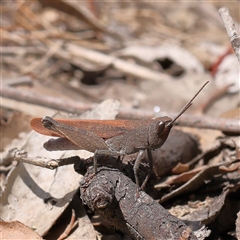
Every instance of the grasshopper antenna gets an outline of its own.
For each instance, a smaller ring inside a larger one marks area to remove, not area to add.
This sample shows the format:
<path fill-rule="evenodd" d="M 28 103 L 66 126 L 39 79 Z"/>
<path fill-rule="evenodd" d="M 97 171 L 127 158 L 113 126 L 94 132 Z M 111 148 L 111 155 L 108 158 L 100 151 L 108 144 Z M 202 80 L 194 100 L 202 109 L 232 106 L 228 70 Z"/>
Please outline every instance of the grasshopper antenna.
<path fill-rule="evenodd" d="M 201 88 L 199 90 L 187 104 L 183 107 L 179 113 L 173 120 L 168 123 L 167 122 L 167 126 L 172 126 L 173 123 L 187 110 L 193 103 L 193 101 L 198 95 L 202 90 L 209 82 L 208 80 L 207 82 L 205 82 Z"/>

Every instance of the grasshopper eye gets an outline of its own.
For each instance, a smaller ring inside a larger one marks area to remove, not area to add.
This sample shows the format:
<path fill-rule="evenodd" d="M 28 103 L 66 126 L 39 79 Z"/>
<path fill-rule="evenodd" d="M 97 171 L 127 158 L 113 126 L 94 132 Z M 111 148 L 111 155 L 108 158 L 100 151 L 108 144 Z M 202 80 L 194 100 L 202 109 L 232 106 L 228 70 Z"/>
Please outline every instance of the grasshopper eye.
<path fill-rule="evenodd" d="M 157 131 L 158 135 L 161 135 L 163 132 L 165 128 L 165 122 L 161 121 L 161 123 L 160 121 L 157 127 Z"/>

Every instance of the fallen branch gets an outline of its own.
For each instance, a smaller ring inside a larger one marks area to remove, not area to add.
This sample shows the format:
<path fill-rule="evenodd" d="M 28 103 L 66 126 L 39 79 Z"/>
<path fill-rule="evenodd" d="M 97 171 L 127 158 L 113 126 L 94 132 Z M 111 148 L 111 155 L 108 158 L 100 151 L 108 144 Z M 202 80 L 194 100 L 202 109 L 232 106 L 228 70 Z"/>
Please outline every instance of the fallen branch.
<path fill-rule="evenodd" d="M 80 114 L 96 106 L 95 104 L 86 104 L 74 101 L 64 99 L 56 98 L 58 97 L 45 96 L 47 95 L 32 92 L 21 89 L 14 88 L 3 84 L 2 86 L 2 90 L 0 93 L 1 96 L 4 97 L 32 104 L 34 104 L 51 108 L 61 111 L 69 112 L 73 113 Z"/>
<path fill-rule="evenodd" d="M 138 192 L 137 186 L 131 180 L 118 170 L 104 167 L 99 169 L 98 173 L 94 175 L 93 168 L 90 168 L 80 183 L 81 198 L 84 204 L 87 204 L 90 209 L 97 211 L 100 216 L 112 225 L 131 236 L 135 239 L 139 239 L 143 240 L 147 239 L 170 240 L 197 240 L 197 238 L 189 227 L 179 219 L 172 215 L 153 199 L 143 191 Z"/>

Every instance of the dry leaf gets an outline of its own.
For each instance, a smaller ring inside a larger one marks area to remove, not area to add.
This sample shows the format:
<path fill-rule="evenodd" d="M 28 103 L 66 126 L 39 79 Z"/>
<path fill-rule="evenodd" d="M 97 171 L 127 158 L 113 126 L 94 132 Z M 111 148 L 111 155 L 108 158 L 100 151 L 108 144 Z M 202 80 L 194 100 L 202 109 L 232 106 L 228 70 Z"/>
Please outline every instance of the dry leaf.
<path fill-rule="evenodd" d="M 0 233 L 1 239 L 31 239 L 38 240 L 42 239 L 39 235 L 30 228 L 18 221 L 8 222 L 0 221 Z"/>
<path fill-rule="evenodd" d="M 18 219 L 26 225 L 35 227 L 37 233 L 44 236 L 56 221 L 69 204 L 77 190 L 79 186 L 80 175 L 76 173 L 72 165 L 64 166 L 55 170 L 51 170 L 24 163 L 24 164 L 21 163 L 9 173 L 7 177 L 7 184 L 5 190 L 0 196 L 1 208 L 1 217 L 5 220 L 10 220 Z M 81 157 L 86 158 L 93 154 L 85 151 L 58 151 L 48 152 L 43 147 L 43 143 L 47 141 L 49 137 L 43 136 L 34 132 L 31 132 L 26 140 L 24 150 L 36 156 L 43 156 L 55 159 L 78 155 Z M 106 100 L 95 109 L 85 114 L 85 118 L 104 118 L 104 116 L 112 119 L 116 116 L 119 105 L 119 101 L 110 100 Z M 88 218 L 85 214 L 80 220 L 79 226 L 85 226 L 87 221 L 92 228 L 85 228 L 81 230 L 82 237 L 88 231 L 88 239 L 95 239 L 95 232 Z M 79 208 L 83 208 L 83 206 L 79 206 Z"/>

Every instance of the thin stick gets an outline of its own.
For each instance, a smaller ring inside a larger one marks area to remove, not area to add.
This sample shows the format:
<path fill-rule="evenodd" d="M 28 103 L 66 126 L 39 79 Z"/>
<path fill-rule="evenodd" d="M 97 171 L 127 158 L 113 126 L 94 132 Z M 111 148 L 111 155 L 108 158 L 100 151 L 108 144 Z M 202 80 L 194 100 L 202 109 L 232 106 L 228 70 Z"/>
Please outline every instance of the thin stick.
<path fill-rule="evenodd" d="M 4 165 L 9 164 L 14 160 L 19 161 L 17 162 L 22 162 L 30 164 L 41 167 L 47 168 L 52 170 L 56 168 L 61 166 L 68 165 L 72 164 L 79 163 L 80 159 L 78 156 L 70 157 L 71 158 L 55 159 L 37 156 L 33 156 L 22 150 L 20 150 L 15 148 L 13 149 L 12 149 L 8 152 L 2 156 L 2 160 L 0 165 Z"/>
<path fill-rule="evenodd" d="M 240 64 L 240 37 L 237 31 L 234 23 L 232 18 L 229 13 L 229 10 L 225 7 L 219 9 L 219 13 L 221 17 L 231 42 L 231 44 L 234 50 Z"/>

